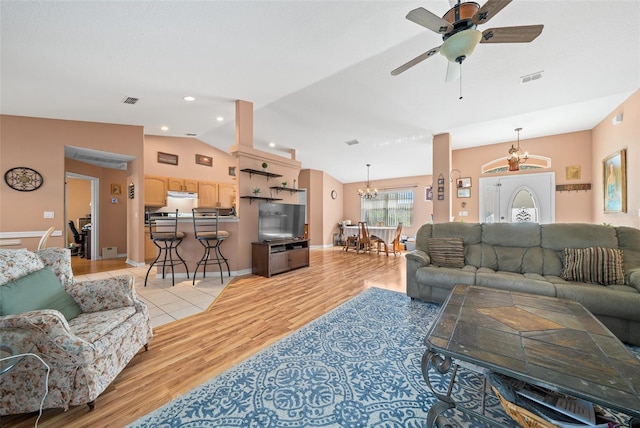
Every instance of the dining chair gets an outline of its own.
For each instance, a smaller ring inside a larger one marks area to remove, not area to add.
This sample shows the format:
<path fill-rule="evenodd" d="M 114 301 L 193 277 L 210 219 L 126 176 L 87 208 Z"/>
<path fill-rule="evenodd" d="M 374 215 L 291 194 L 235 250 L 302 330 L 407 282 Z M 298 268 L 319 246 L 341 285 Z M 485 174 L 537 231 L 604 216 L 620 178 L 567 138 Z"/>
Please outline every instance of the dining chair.
<path fill-rule="evenodd" d="M 396 253 L 401 253 L 402 249 L 400 241 L 403 223 L 399 222 L 397 227 L 395 236 L 391 244 L 393 254 L 396 255 Z"/>
<path fill-rule="evenodd" d="M 367 226 L 367 232 L 369 239 L 369 246 L 370 250 L 375 248 L 378 253 L 382 252 L 384 249 L 384 251 L 387 256 L 389 255 L 388 245 L 386 241 L 382 238 L 379 237 L 375 235 L 370 234 Z"/>
<path fill-rule="evenodd" d="M 360 251 L 367 252 L 371 250 L 371 242 L 370 237 L 368 231 L 367 222 L 358 222 L 358 238 L 356 248 L 356 252 L 359 253 Z"/>
<path fill-rule="evenodd" d="M 46 245 L 49 238 L 55 230 L 55 227 L 52 226 L 47 230 L 41 238 L 38 245 L 38 250 L 42 250 L 42 249 L 46 248 Z"/>

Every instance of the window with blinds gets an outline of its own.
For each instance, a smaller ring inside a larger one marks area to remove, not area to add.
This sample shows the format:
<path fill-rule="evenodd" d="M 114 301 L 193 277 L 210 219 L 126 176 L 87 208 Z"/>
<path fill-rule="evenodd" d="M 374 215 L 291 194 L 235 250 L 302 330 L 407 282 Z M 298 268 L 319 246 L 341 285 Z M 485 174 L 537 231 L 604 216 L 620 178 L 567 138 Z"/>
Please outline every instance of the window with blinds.
<path fill-rule="evenodd" d="M 413 215 L 414 195 L 412 190 L 408 189 L 399 189 L 391 191 L 380 191 L 375 199 L 361 199 L 361 209 L 362 213 L 361 218 L 370 225 L 375 225 L 379 223 L 383 223 L 387 226 L 396 226 L 401 222 L 406 226 L 412 226 Z"/>

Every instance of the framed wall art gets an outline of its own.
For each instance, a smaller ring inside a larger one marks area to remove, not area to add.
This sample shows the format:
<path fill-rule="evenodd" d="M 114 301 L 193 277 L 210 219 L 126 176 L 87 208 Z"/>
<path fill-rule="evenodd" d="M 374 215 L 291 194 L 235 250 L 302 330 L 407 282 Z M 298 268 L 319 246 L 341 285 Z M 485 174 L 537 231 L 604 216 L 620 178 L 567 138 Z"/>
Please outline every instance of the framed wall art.
<path fill-rule="evenodd" d="M 456 181 L 457 187 L 460 188 L 470 188 L 471 186 L 471 178 L 469 177 L 465 178 L 458 178 Z"/>
<path fill-rule="evenodd" d="M 433 199 L 433 191 L 432 186 L 426 186 L 425 189 L 425 201 L 432 201 Z"/>
<path fill-rule="evenodd" d="M 161 152 L 157 152 L 157 162 L 159 163 L 163 163 L 173 165 L 178 165 L 178 155 Z"/>
<path fill-rule="evenodd" d="M 120 184 L 111 184 L 111 194 L 114 195 L 118 195 L 122 194 L 122 188 Z"/>
<path fill-rule="evenodd" d="M 212 167 L 212 157 L 198 154 L 196 154 L 196 164 Z"/>
<path fill-rule="evenodd" d="M 627 212 L 626 175 L 626 150 L 623 149 L 607 157 L 603 161 L 603 189 L 604 199 L 603 204 L 605 213 Z"/>
<path fill-rule="evenodd" d="M 566 169 L 566 179 L 569 180 L 577 180 L 581 178 L 581 166 L 579 165 L 573 165 L 571 166 L 567 166 Z"/>
<path fill-rule="evenodd" d="M 457 197 L 460 198 L 469 198 L 470 196 L 470 189 L 468 188 L 459 188 L 457 191 Z"/>
<path fill-rule="evenodd" d="M 228 169 L 228 175 L 231 176 L 236 176 L 236 167 L 234 166 L 229 166 Z"/>

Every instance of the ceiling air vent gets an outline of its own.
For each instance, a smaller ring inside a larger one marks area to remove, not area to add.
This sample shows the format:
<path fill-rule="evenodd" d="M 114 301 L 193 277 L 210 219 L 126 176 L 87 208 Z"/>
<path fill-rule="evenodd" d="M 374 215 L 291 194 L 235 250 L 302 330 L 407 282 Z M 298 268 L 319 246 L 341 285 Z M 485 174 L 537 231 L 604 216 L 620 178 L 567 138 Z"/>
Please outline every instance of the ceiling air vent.
<path fill-rule="evenodd" d="M 191 137 L 195 137 L 199 134 L 195 133 L 187 133 L 184 135 Z"/>
<path fill-rule="evenodd" d="M 543 71 L 539 71 L 541 72 L 538 72 L 523 76 L 520 77 L 520 83 L 523 84 L 538 80 L 542 78 Z"/>
<path fill-rule="evenodd" d="M 356 139 L 351 140 L 347 141 L 344 143 L 350 146 L 354 145 L 359 144 L 359 141 Z"/>
<path fill-rule="evenodd" d="M 139 100 L 139 98 L 131 97 L 126 97 L 121 101 L 126 104 L 132 104 L 130 105 L 136 104 Z"/>

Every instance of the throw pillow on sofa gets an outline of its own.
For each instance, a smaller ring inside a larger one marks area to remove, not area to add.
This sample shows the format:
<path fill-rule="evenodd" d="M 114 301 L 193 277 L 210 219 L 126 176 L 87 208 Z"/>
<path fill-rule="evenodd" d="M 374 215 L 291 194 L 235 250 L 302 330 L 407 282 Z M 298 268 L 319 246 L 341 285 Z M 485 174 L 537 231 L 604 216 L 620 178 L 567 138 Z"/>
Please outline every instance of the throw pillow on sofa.
<path fill-rule="evenodd" d="M 588 248 L 565 248 L 563 252 L 563 268 L 561 276 L 564 280 L 588 283 L 592 283 L 604 285 L 624 284 L 623 251 L 619 249 L 599 247 L 590 247 Z"/>
<path fill-rule="evenodd" d="M 58 278 L 49 266 L 0 286 L 0 316 L 19 314 L 30 311 L 45 309 L 54 309 L 60 311 L 68 321 L 80 315 L 82 311 L 80 307 L 64 289 Z"/>
<path fill-rule="evenodd" d="M 446 267 L 461 268 L 465 266 L 463 240 L 460 238 L 429 238 L 427 243 L 428 247 L 428 254 L 431 259 L 431 263 L 441 267 Z"/>

